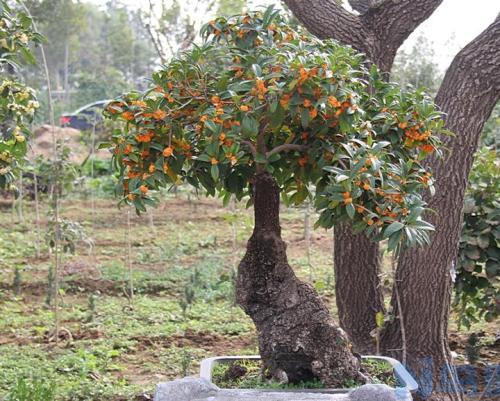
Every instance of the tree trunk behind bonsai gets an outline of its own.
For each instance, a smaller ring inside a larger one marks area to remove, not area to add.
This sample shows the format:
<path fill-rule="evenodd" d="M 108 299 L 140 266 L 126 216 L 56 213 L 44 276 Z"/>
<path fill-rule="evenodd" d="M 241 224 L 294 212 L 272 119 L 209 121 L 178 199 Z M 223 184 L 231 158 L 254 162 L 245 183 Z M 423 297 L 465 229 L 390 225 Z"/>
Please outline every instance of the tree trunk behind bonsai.
<path fill-rule="evenodd" d="M 237 301 L 254 322 L 258 331 L 260 352 L 265 367 L 271 375 L 281 381 L 296 382 L 318 378 L 327 386 L 340 387 L 348 380 L 362 380 L 363 376 L 359 372 L 360 364 L 359 359 L 352 354 L 347 336 L 334 322 L 328 310 L 314 289 L 309 285 L 298 280 L 288 263 L 286 253 L 286 245 L 282 239 L 279 218 L 279 188 L 275 180 L 269 173 L 264 172 L 256 174 L 254 186 L 255 227 L 247 246 L 247 251 L 238 268 L 237 287 Z"/>
<path fill-rule="evenodd" d="M 498 98 L 500 86 L 498 63 L 500 34 L 497 19 L 490 27 L 456 56 L 439 91 L 436 102 L 447 115 L 446 122 L 447 128 L 455 132 L 457 137 L 446 138 L 445 143 L 453 152 L 453 156 L 439 166 L 434 163 L 436 177 L 443 175 L 437 186 L 437 195 L 429 205 L 443 217 L 433 222 L 439 224 L 431 247 L 424 250 L 410 250 L 404 253 L 400 259 L 395 283 L 401 296 L 402 314 L 398 312 L 396 296 L 393 290 L 392 308 L 395 314 L 402 316 L 407 341 L 403 345 L 401 322 L 396 319 L 387 328 L 382 340 L 385 352 L 405 359 L 419 382 L 422 395 L 429 395 L 426 400 L 459 400 L 463 398 L 450 384 L 450 380 L 442 380 L 442 372 L 449 378 L 453 378 L 452 360 L 447 343 L 447 329 L 451 290 L 450 270 L 457 251 L 461 223 L 461 208 L 469 171 L 482 127 Z M 332 0 L 309 1 L 285 0 L 294 13 L 312 33 L 324 38 L 333 38 L 350 45 L 362 51 L 385 72 L 390 71 L 395 52 L 412 31 L 440 5 L 441 0 L 387 1 L 359 16 L 352 15 Z M 352 265 L 345 252 L 336 269 L 349 269 Z M 361 286 L 352 286 L 344 292 L 356 296 L 364 296 L 365 292 L 357 293 Z M 338 248 L 352 240 L 347 236 L 341 235 L 336 238 Z M 344 302 L 347 314 L 355 316 L 356 309 L 350 310 L 350 303 Z M 367 273 L 373 277 L 374 273 L 372 268 Z M 356 254 L 357 248 L 351 247 Z M 370 326 L 366 324 L 357 327 Z"/>
<path fill-rule="evenodd" d="M 363 234 L 353 234 L 350 225 L 345 224 L 334 227 L 334 264 L 336 303 L 338 311 L 340 325 L 347 333 L 353 344 L 354 349 L 357 353 L 367 355 L 376 354 L 376 342 L 370 333 L 376 328 L 376 314 L 380 312 L 384 313 L 384 306 L 379 277 L 380 269 L 380 258 L 378 244 L 372 242 Z"/>
<path fill-rule="evenodd" d="M 447 343 L 448 323 L 454 266 L 457 255 L 462 222 L 462 207 L 469 174 L 483 127 L 500 97 L 500 17 L 458 54 L 446 74 L 435 101 L 445 114 L 446 127 L 456 135 L 443 138 L 444 144 L 452 156 L 445 161 L 434 159 L 431 163 L 436 179 L 436 195 L 428 200 L 430 208 L 439 213 L 428 214 L 427 218 L 436 228 L 430 246 L 422 249 L 408 249 L 400 257 L 395 283 L 399 290 L 406 334 L 407 365 L 419 378 L 422 399 L 443 400 L 458 399 L 456 395 L 448 398 L 441 394 L 446 389 L 451 395 L 456 376 L 451 363 L 450 351 Z M 388 354 L 401 356 L 401 322 L 396 319 L 387 328 L 382 338 L 383 346 Z M 392 310 L 397 311 L 397 301 L 393 295 Z"/>
<path fill-rule="evenodd" d="M 349 45 L 366 54 L 368 59 L 377 65 L 388 78 L 396 54 L 400 46 L 421 22 L 427 19 L 443 0 L 415 0 L 411 2 L 375 2 L 369 0 L 357 1 L 364 11 L 361 15 L 353 15 L 335 1 L 329 0 L 301 1 L 297 0 L 285 0 L 286 4 L 309 31 L 321 38 L 332 38 Z M 369 240 L 364 234 L 353 234 L 349 227 L 336 227 L 334 238 L 335 255 L 334 266 L 337 305 L 341 326 L 347 333 L 353 344 L 354 349 L 360 353 L 375 353 L 377 343 L 371 337 L 370 333 L 377 328 L 375 318 L 377 312 L 384 312 L 379 274 L 380 268 L 379 244 Z"/>

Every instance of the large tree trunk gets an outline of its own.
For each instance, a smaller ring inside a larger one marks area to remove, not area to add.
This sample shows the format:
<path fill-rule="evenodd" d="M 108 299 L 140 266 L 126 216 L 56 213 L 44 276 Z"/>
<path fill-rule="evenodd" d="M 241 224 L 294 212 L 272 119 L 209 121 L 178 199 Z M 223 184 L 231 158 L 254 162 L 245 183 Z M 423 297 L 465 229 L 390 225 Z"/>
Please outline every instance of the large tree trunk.
<path fill-rule="evenodd" d="M 370 334 L 376 327 L 376 312 L 384 312 L 383 296 L 381 291 L 379 274 L 380 264 L 378 247 L 364 235 L 353 234 L 350 225 L 339 225 L 334 228 L 334 267 L 336 291 L 336 302 L 338 310 L 340 326 L 347 332 L 355 350 L 359 354 L 368 355 L 376 353 L 376 341 Z"/>
<path fill-rule="evenodd" d="M 400 296 L 401 310 L 399 312 L 397 294 L 393 290 L 392 307 L 396 316 L 401 316 L 401 320 L 396 319 L 387 327 L 383 340 L 386 352 L 404 359 L 416 375 L 420 384 L 420 397 L 437 400 L 461 400 L 452 381 L 455 377 L 447 343 L 447 327 L 452 283 L 450 273 L 456 256 L 462 216 L 461 209 L 469 171 L 482 127 L 498 98 L 499 86 L 499 45 L 498 19 L 487 31 L 463 50 L 454 61 L 446 76 L 435 102 L 448 114 L 446 119 L 448 128 L 457 133 L 457 137 L 446 138 L 445 142 L 453 152 L 453 157 L 439 166 L 434 160 L 435 174 L 439 180 L 437 185 L 438 193 L 430 204 L 439 214 L 430 218 L 437 228 L 432 245 L 426 249 L 406 251 L 401 257 L 395 282 Z M 305 1 L 285 0 L 294 13 L 310 31 L 323 38 L 330 37 L 350 45 L 362 51 L 386 73 L 390 70 L 395 53 L 406 37 L 439 6 L 441 0 L 394 1 L 388 0 L 375 7 L 370 7 L 371 1 L 360 1 L 363 15 L 355 17 L 331 0 Z M 336 269 L 349 268 L 350 260 L 345 254 Z M 355 316 L 359 307 L 356 303 L 351 311 L 349 302 L 343 304 L 350 316 Z M 353 296 L 365 296 L 359 285 L 350 290 Z M 349 236 L 341 235 L 335 240 L 341 242 L 353 240 Z"/>
<path fill-rule="evenodd" d="M 359 16 L 350 13 L 334 0 L 284 0 L 290 9 L 309 31 L 321 38 L 332 38 L 352 46 L 367 55 L 370 61 L 374 63 L 388 76 L 398 49 L 419 24 L 427 19 L 440 4 L 442 0 L 385 1 L 357 0 L 364 13 Z M 375 316 L 378 311 L 383 311 L 383 296 L 379 277 L 380 269 L 379 244 L 371 241 L 363 234 L 354 234 L 347 228 L 338 226 L 335 230 L 334 240 L 335 254 L 334 266 L 337 304 L 341 327 L 346 331 L 353 344 L 355 350 L 360 353 L 375 353 L 375 343 L 370 334 L 376 327 Z"/>
<path fill-rule="evenodd" d="M 238 267 L 237 288 L 237 301 L 254 322 L 258 330 L 260 353 L 265 366 L 273 377 L 295 383 L 317 377 L 326 385 L 336 387 L 342 386 L 346 380 L 361 380 L 359 360 L 352 354 L 347 336 L 334 322 L 328 310 L 314 289 L 309 285 L 298 280 L 288 263 L 286 253 L 286 245 L 282 239 L 279 218 L 279 188 L 273 177 L 267 173 L 260 173 L 255 176 L 254 193 L 255 227 L 252 235 L 248 242 L 246 254 Z"/>
<path fill-rule="evenodd" d="M 459 239 L 462 223 L 462 208 L 468 177 L 483 127 L 500 96 L 500 17 L 456 56 L 446 74 L 435 101 L 446 114 L 446 127 L 456 135 L 444 138 L 445 146 L 452 152 L 445 162 L 435 159 L 431 161 L 436 179 L 436 195 L 429 200 L 429 206 L 438 213 L 428 214 L 427 218 L 436 228 L 431 245 L 423 249 L 410 249 L 401 254 L 396 280 L 401 299 L 402 321 L 396 320 L 388 327 L 382 339 L 386 352 L 401 356 L 403 346 L 407 357 L 407 364 L 416 375 L 420 384 L 420 397 L 429 400 L 460 400 L 460 395 L 453 395 L 455 376 L 447 343 L 449 314 L 452 285 L 452 273 L 457 256 Z M 397 301 L 393 296 L 392 307 L 398 314 Z M 406 338 L 405 345 L 402 341 L 403 330 Z M 442 395 L 443 389 L 449 390 L 447 395 Z"/>

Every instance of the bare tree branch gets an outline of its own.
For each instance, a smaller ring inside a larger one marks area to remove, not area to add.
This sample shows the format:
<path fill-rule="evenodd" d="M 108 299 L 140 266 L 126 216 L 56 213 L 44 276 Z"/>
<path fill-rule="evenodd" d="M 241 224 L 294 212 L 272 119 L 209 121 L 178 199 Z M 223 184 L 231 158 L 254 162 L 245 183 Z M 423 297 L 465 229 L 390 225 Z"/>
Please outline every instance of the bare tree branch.
<path fill-rule="evenodd" d="M 333 0 L 284 0 L 293 13 L 305 26 L 311 32 L 321 38 L 332 38 L 349 45 L 366 54 L 370 60 L 376 64 L 383 72 L 389 72 L 398 49 L 401 45 L 415 29 L 420 24 L 431 15 L 434 10 L 441 4 L 443 0 L 387 0 L 381 3 L 371 2 L 362 9 L 368 8 L 366 13 L 358 16 L 349 12 Z"/>
<path fill-rule="evenodd" d="M 310 32 L 322 39 L 331 38 L 352 46 L 360 51 L 365 52 L 366 37 L 368 33 L 361 23 L 359 17 L 349 12 L 333 0 L 283 0 L 293 13 L 304 25 Z"/>
<path fill-rule="evenodd" d="M 241 145 L 242 144 L 248 147 L 253 157 L 256 158 L 257 154 L 257 151 L 253 143 L 249 141 L 243 140 L 245 141 L 241 141 Z"/>
<path fill-rule="evenodd" d="M 372 50 L 365 52 L 373 56 L 373 61 L 384 71 L 388 72 L 392 65 L 396 53 L 399 48 L 415 29 L 433 13 L 442 2 L 442 0 L 387 0 L 374 7 L 370 8 L 367 13 L 360 16 L 361 24 L 367 28 L 373 38 Z"/>
<path fill-rule="evenodd" d="M 304 145 L 294 144 L 285 144 L 277 146 L 270 151 L 266 153 L 266 157 L 268 158 L 273 155 L 281 152 L 296 151 L 304 151 L 308 149 L 308 146 Z"/>

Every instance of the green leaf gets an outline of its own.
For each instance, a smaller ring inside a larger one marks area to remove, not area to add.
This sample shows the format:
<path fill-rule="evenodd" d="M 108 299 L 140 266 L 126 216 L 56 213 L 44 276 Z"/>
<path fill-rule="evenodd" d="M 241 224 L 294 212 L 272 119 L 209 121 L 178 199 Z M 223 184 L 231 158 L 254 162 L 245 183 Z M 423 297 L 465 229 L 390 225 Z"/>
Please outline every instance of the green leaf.
<path fill-rule="evenodd" d="M 403 223 L 396 221 L 392 223 L 384 230 L 383 238 L 389 238 L 391 235 L 398 231 L 402 230 L 405 226 Z"/>
<path fill-rule="evenodd" d="M 338 174 L 335 179 L 337 183 L 341 183 L 340 182 L 350 179 L 348 178 L 350 177 L 344 174 Z"/>
<path fill-rule="evenodd" d="M 271 127 L 274 128 L 278 128 L 282 125 L 285 118 L 285 110 L 280 106 L 275 109 L 275 111 L 270 113 L 270 119 Z"/>
<path fill-rule="evenodd" d="M 266 159 L 265 155 L 258 153 L 255 158 L 256 163 L 262 164 L 266 164 L 267 163 L 267 159 Z"/>
<path fill-rule="evenodd" d="M 217 181 L 219 177 L 219 169 L 218 165 L 212 165 L 211 168 L 211 175 L 214 181 Z"/>
<path fill-rule="evenodd" d="M 347 214 L 351 220 L 354 218 L 355 212 L 355 208 L 353 204 L 352 203 L 348 203 L 350 204 L 347 204 L 346 209 Z"/>
<path fill-rule="evenodd" d="M 310 117 L 309 112 L 307 109 L 303 109 L 301 112 L 301 120 L 302 128 L 304 129 L 308 128 L 310 121 Z"/>
<path fill-rule="evenodd" d="M 252 67 L 251 67 L 256 77 L 261 77 L 262 73 L 262 69 L 261 69 L 260 65 L 256 64 L 252 64 Z"/>
<path fill-rule="evenodd" d="M 213 121 L 209 120 L 208 120 L 204 122 L 205 126 L 205 127 L 209 129 L 210 131 L 214 133 L 218 133 L 219 128 L 218 127 Z"/>
<path fill-rule="evenodd" d="M 403 235 L 403 231 L 401 230 L 400 230 L 390 236 L 389 238 L 387 247 L 388 251 L 393 251 L 396 249 L 400 242 Z"/>
<path fill-rule="evenodd" d="M 247 115 L 243 117 L 241 129 L 242 127 L 242 132 L 244 135 L 253 136 L 257 135 L 258 133 L 259 128 L 258 123 L 255 119 Z"/>
<path fill-rule="evenodd" d="M 478 247 L 472 247 L 468 246 L 465 251 L 465 255 L 469 258 L 473 260 L 477 260 L 481 257 L 481 253 Z"/>
<path fill-rule="evenodd" d="M 109 142 L 101 142 L 98 146 L 98 150 L 105 149 L 107 149 L 113 146 L 113 144 Z"/>
<path fill-rule="evenodd" d="M 375 318 L 376 324 L 378 328 L 382 328 L 384 325 L 384 313 L 382 312 L 377 312 L 375 316 Z"/>
<path fill-rule="evenodd" d="M 210 162 L 211 160 L 210 156 L 206 154 L 202 154 L 197 157 L 197 160 L 205 162 Z"/>
<path fill-rule="evenodd" d="M 490 244 L 490 240 L 489 236 L 485 235 L 480 235 L 482 236 L 477 237 L 477 244 L 480 248 L 484 249 L 488 248 L 489 244 Z"/>

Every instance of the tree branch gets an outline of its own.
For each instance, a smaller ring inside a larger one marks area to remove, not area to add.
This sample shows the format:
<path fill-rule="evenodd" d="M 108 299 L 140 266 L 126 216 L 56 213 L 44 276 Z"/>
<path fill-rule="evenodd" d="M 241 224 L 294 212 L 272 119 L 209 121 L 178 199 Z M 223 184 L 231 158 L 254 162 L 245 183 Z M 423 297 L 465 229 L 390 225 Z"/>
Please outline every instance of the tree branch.
<path fill-rule="evenodd" d="M 277 146 L 270 151 L 266 153 L 266 157 L 268 158 L 273 155 L 281 152 L 296 151 L 304 151 L 308 149 L 308 146 L 304 145 L 294 144 L 285 144 Z"/>
<path fill-rule="evenodd" d="M 367 33 L 358 16 L 351 13 L 338 4 L 333 0 L 283 0 L 293 13 L 310 32 L 322 39 L 331 38 L 352 46 L 363 53 L 367 50 L 365 45 Z"/>
<path fill-rule="evenodd" d="M 368 9 L 366 13 L 358 16 L 349 12 L 333 0 L 284 0 L 294 14 L 310 32 L 321 38 L 333 38 L 362 52 L 384 72 L 388 73 L 391 69 L 394 58 L 398 49 L 401 45 L 415 29 L 420 24 L 431 15 L 434 10 L 441 4 L 443 0 L 387 0 Z"/>
<path fill-rule="evenodd" d="M 254 144 L 249 141 L 243 140 L 245 141 L 241 141 L 240 143 L 248 147 L 251 153 L 254 158 L 255 159 L 257 155 L 257 152 L 255 147 Z"/>
<path fill-rule="evenodd" d="M 493 23 L 457 54 L 447 71 L 437 95 L 435 101 L 445 114 L 446 128 L 456 133 L 456 136 L 442 138 L 446 146 L 450 146 L 455 158 L 467 158 L 467 162 L 472 162 L 472 156 L 476 149 L 478 140 L 484 124 L 500 97 L 500 41 L 500 15 L 498 15 Z M 477 138 L 471 139 L 476 134 Z"/>
<path fill-rule="evenodd" d="M 398 49 L 414 30 L 434 12 L 443 0 L 386 0 L 381 4 L 369 9 L 366 13 L 360 16 L 361 24 L 367 28 L 373 37 L 373 50 L 365 52 L 375 57 L 372 59 L 383 71 L 388 72 L 392 66 L 393 60 Z"/>

